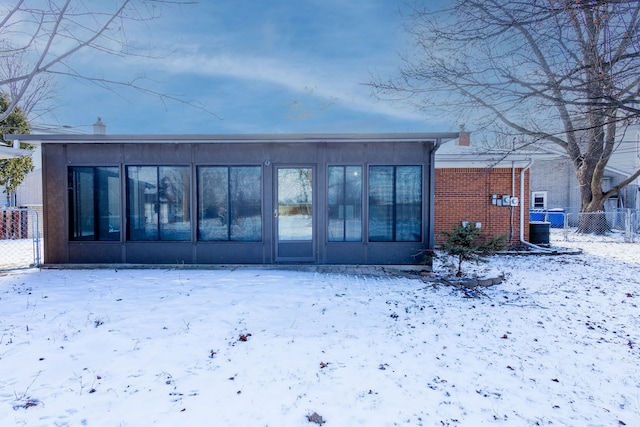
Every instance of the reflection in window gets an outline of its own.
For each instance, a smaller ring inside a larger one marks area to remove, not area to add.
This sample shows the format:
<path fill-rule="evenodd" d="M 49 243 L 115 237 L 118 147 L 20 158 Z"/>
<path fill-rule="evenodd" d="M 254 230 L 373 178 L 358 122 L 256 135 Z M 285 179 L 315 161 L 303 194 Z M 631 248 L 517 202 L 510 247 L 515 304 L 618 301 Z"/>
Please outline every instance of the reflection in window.
<path fill-rule="evenodd" d="M 111 241 L 120 240 L 120 176 L 118 167 L 70 167 L 68 177 L 69 200 L 70 208 L 70 240 Z"/>
<path fill-rule="evenodd" d="M 190 211 L 190 180 L 189 167 L 183 166 L 129 166 L 127 170 L 127 202 L 128 230 L 129 240 L 162 240 L 181 241 L 190 240 L 191 236 Z"/>
<path fill-rule="evenodd" d="M 278 198 L 277 219 L 278 241 L 313 241 L 313 168 L 278 168 L 277 189 Z"/>
<path fill-rule="evenodd" d="M 335 242 L 339 241 L 354 242 L 358 242 L 362 240 L 362 167 L 358 166 L 333 166 L 328 168 L 328 241 Z"/>
<path fill-rule="evenodd" d="M 371 166 L 369 170 L 369 241 L 420 241 L 422 225 L 422 166 Z"/>
<path fill-rule="evenodd" d="M 198 167 L 198 239 L 208 241 L 262 241 L 262 203 L 261 196 L 262 188 L 261 184 L 262 170 L 260 166 L 250 166 L 246 167 Z"/>

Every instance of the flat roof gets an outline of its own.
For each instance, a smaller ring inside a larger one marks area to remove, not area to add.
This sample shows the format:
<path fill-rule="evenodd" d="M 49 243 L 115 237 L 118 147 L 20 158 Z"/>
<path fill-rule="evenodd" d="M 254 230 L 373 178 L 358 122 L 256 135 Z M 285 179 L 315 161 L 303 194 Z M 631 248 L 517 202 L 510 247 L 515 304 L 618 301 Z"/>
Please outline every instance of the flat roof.
<path fill-rule="evenodd" d="M 26 155 L 30 155 L 34 153 L 31 150 L 19 149 L 7 146 L 0 145 L 0 159 L 8 159 L 20 157 Z"/>
<path fill-rule="evenodd" d="M 4 134 L 4 140 L 37 141 L 43 143 L 138 143 L 142 142 L 151 143 L 299 143 L 326 142 L 330 143 L 339 142 L 420 142 L 433 141 L 446 142 L 460 137 L 458 132 L 429 132 L 427 133 L 385 133 L 363 134 L 352 133 L 302 134 L 142 134 L 138 135 L 98 134 L 31 134 L 27 135 L 13 134 Z"/>

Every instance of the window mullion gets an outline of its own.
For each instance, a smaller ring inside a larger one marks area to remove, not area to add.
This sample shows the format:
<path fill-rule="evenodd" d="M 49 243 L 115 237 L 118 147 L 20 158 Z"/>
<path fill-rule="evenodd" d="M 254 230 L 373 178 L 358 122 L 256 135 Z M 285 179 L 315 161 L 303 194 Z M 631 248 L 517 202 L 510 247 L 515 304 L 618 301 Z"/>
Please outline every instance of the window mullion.
<path fill-rule="evenodd" d="M 230 216 L 231 210 L 231 198 L 232 196 L 231 191 L 232 187 L 231 176 L 231 167 L 227 167 L 227 183 L 226 218 L 227 240 L 231 242 L 231 220 Z"/>
<path fill-rule="evenodd" d="M 393 166 L 392 185 L 392 241 L 396 242 L 397 236 L 396 237 L 397 224 L 397 167 Z"/>
<path fill-rule="evenodd" d="M 74 212 L 73 231 L 74 239 L 78 239 L 81 235 L 80 220 L 80 195 L 79 197 L 81 191 L 77 171 L 73 170 L 72 174 L 73 178 L 73 202 Z"/>
<path fill-rule="evenodd" d="M 342 170 L 343 174 L 343 180 L 342 185 L 343 187 L 342 192 L 342 196 L 341 201 L 343 213 L 342 223 L 343 231 L 342 235 L 343 237 L 342 241 L 347 241 L 347 208 L 346 204 L 347 200 L 347 166 L 343 166 Z"/>
<path fill-rule="evenodd" d="M 161 214 L 160 209 L 161 211 L 160 200 L 160 167 L 156 165 L 156 195 L 154 203 L 156 212 L 155 217 L 156 215 L 156 240 L 161 240 Z"/>
<path fill-rule="evenodd" d="M 101 240 L 100 230 L 99 205 L 100 194 L 99 193 L 99 179 L 97 171 L 97 168 L 92 168 L 93 198 L 93 208 L 94 236 L 94 240 Z"/>

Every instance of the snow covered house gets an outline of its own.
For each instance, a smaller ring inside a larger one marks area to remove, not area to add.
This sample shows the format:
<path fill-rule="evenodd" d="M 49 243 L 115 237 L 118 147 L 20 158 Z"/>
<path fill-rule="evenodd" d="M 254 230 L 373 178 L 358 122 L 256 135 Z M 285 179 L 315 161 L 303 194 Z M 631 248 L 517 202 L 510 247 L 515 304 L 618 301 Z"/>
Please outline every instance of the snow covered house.
<path fill-rule="evenodd" d="M 329 264 L 411 264 L 420 261 L 414 254 L 435 244 L 434 217 L 434 155 L 438 147 L 459 137 L 459 133 L 402 133 L 398 134 L 202 135 L 60 135 L 24 135 L 6 136 L 30 142 L 39 141 L 42 149 L 44 249 L 44 264 L 118 263 L 137 264 L 266 264 L 289 263 Z"/>

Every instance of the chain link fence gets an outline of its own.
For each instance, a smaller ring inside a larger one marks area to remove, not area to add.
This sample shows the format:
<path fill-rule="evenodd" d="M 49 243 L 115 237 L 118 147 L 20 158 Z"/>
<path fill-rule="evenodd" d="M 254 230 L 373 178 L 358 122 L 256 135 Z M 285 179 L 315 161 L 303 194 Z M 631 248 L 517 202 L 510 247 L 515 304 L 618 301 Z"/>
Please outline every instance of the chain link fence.
<path fill-rule="evenodd" d="M 585 213 L 569 213 L 563 214 L 563 237 L 565 241 L 607 241 L 618 242 L 622 241 L 631 243 L 640 242 L 640 211 L 631 209 L 617 209 L 609 211 Z"/>
<path fill-rule="evenodd" d="M 0 208 L 0 270 L 34 267 L 40 265 L 41 243 L 38 214 L 36 210 L 24 208 Z"/>

